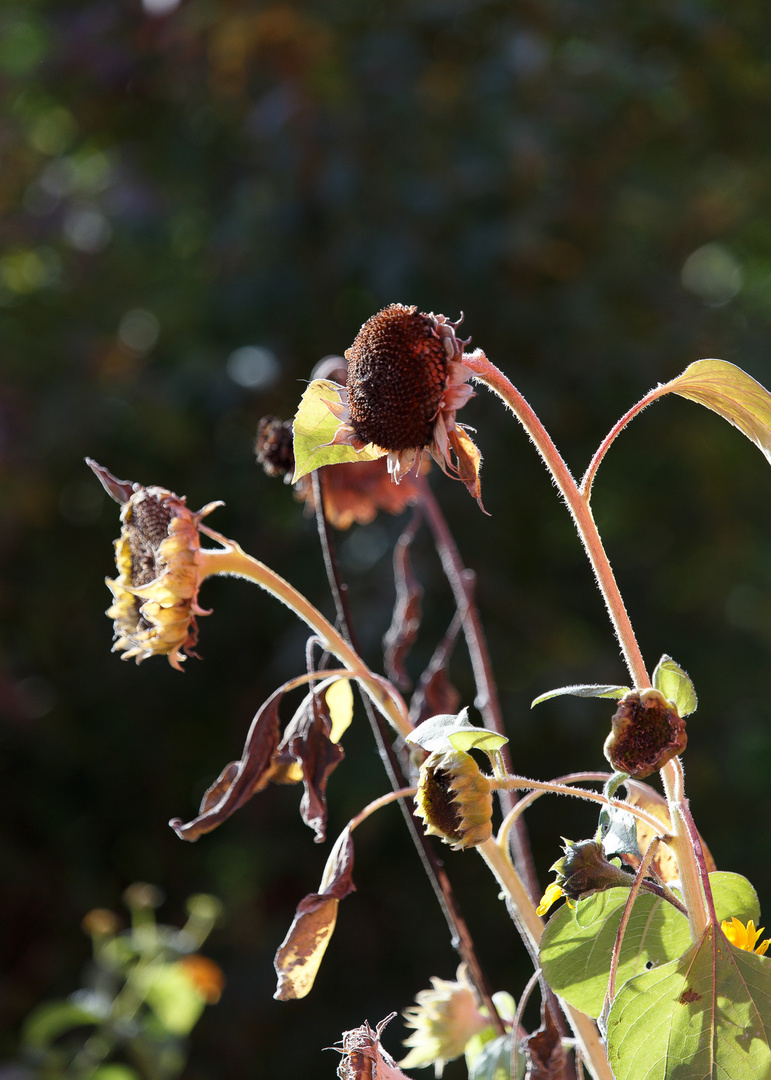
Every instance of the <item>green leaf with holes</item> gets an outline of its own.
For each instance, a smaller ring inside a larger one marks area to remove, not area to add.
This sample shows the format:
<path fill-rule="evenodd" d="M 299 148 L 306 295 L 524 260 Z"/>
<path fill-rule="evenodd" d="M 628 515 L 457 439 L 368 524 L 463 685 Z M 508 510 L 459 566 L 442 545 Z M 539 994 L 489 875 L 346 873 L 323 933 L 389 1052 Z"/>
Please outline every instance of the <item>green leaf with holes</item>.
<path fill-rule="evenodd" d="M 732 946 L 717 927 L 709 926 L 701 939 L 676 960 L 632 978 L 619 989 L 608 1018 L 608 1057 L 616 1080 L 768 1080 L 771 1073 L 771 961 Z"/>
<path fill-rule="evenodd" d="M 572 911 L 566 904 L 548 922 L 541 941 L 540 960 L 546 979 L 553 990 L 577 1008 L 596 1018 L 602 1010 L 609 974 L 612 952 L 629 890 L 615 888 L 580 901 Z M 616 981 L 617 987 L 645 971 L 647 965 L 658 966 L 678 958 L 687 950 L 691 940 L 687 919 L 671 904 L 649 893 L 640 893 L 635 901 L 622 946 Z M 709 876 L 717 914 L 720 921 L 736 916 L 743 922 L 760 920 L 757 895 L 749 881 L 739 875 L 725 872 L 715 872 Z"/>
<path fill-rule="evenodd" d="M 310 383 L 302 396 L 293 424 L 295 468 L 293 483 L 323 465 L 377 460 L 388 451 L 369 443 L 359 452 L 349 445 L 330 445 L 340 425 L 339 421 L 327 404 L 341 405 L 340 392 L 343 388 L 329 380 L 315 380 Z"/>

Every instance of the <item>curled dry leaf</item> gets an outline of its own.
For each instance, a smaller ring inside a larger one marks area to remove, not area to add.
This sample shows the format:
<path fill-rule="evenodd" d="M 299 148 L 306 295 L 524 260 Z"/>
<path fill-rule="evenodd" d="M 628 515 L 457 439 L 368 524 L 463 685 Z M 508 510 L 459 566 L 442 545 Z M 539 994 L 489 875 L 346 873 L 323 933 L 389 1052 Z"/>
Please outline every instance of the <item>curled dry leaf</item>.
<path fill-rule="evenodd" d="M 283 687 L 275 691 L 260 708 L 254 718 L 249 730 L 241 759 L 228 764 L 213 785 L 209 787 L 203 797 L 198 816 L 187 823 L 178 818 L 172 819 L 169 824 L 183 840 L 193 841 L 217 827 L 255 794 L 266 786 L 271 777 L 274 756 L 279 742 L 279 723 L 278 708 L 285 691 Z"/>
<path fill-rule="evenodd" d="M 359 1027 L 343 1033 L 342 1044 L 342 1059 L 336 1073 L 341 1080 L 410 1080 L 395 1061 L 382 1047 L 380 1040 L 381 1033 L 386 1024 L 397 1014 L 393 1013 L 377 1025 L 374 1031 L 367 1021 Z"/>
<path fill-rule="evenodd" d="M 353 848 L 350 826 L 339 837 L 327 861 L 318 893 L 308 894 L 298 905 L 293 922 L 274 959 L 278 982 L 274 997 L 279 1000 L 299 999 L 307 995 L 311 989 L 335 927 L 339 900 L 355 890 L 351 876 L 353 864 Z"/>
<path fill-rule="evenodd" d="M 542 1025 L 525 1042 L 527 1058 L 527 1068 L 524 1080 L 562 1080 L 565 1074 L 565 1053 L 560 1034 L 548 1003 L 544 1003 L 542 1010 Z"/>
<path fill-rule="evenodd" d="M 326 787 L 329 776 L 345 756 L 342 748 L 332 738 L 333 722 L 326 696 L 322 691 L 308 694 L 287 726 L 274 760 L 279 770 L 275 778 L 278 782 L 291 782 L 302 779 L 304 789 L 300 810 L 304 822 L 315 831 L 315 842 L 324 842 L 327 816 Z"/>

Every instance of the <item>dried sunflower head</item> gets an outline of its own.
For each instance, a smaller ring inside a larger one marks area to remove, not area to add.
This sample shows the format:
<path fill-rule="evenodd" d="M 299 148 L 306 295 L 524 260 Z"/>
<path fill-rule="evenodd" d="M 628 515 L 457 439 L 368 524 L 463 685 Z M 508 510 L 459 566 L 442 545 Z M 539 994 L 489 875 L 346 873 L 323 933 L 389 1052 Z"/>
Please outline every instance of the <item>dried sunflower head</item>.
<path fill-rule="evenodd" d="M 456 413 L 474 394 L 468 382 L 473 372 L 463 364 L 463 342 L 455 334 L 460 321 L 452 322 L 443 315 L 420 313 L 415 306 L 392 304 L 366 321 L 346 355 L 348 361 L 347 386 L 340 391 L 340 403 L 328 403 L 340 423 L 332 444 L 346 444 L 360 450 L 370 443 L 387 451 L 388 471 L 396 482 L 418 467 L 426 450 L 445 472 L 461 479 L 479 501 L 480 453 L 462 426 L 456 424 Z"/>
<path fill-rule="evenodd" d="M 198 603 L 198 594 L 202 578 L 200 564 L 200 527 L 202 519 L 220 504 L 212 502 L 196 513 L 188 510 L 184 499 L 165 489 L 117 480 L 104 468 L 87 458 L 88 463 L 112 498 L 121 504 L 121 534 L 114 544 L 118 578 L 106 580 L 115 600 L 106 613 L 114 620 L 114 651 L 123 652 L 123 659 L 134 658 L 138 663 L 153 655 L 166 655 L 171 665 L 180 671 L 185 656 L 193 655 L 198 635 L 196 616 L 208 614 Z"/>
<path fill-rule="evenodd" d="M 476 846 L 488 839 L 492 833 L 492 803 L 491 784 L 470 754 L 450 748 L 431 753 L 421 765 L 415 813 L 425 821 L 427 834 L 438 835 L 455 850 Z"/>

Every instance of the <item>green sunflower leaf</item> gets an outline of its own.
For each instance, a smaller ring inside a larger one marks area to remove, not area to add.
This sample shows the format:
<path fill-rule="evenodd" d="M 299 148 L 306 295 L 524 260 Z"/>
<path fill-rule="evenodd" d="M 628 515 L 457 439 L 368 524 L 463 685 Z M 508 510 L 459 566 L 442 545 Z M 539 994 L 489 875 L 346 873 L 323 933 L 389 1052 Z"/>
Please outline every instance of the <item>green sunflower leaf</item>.
<path fill-rule="evenodd" d="M 717 927 L 709 926 L 701 939 L 676 960 L 632 978 L 619 989 L 608 1018 L 608 1057 L 616 1080 L 655 1080 L 739 1078 L 743 1080 L 766 1080 L 771 1074 L 771 963 L 764 958 L 730 945 Z"/>
<path fill-rule="evenodd" d="M 585 698 L 604 698 L 619 699 L 630 691 L 629 687 L 599 684 L 577 684 L 563 687 L 549 691 L 537 697 L 531 704 L 531 708 L 543 702 L 559 696 L 567 695 Z"/>
<path fill-rule="evenodd" d="M 406 742 L 416 745 L 429 752 L 446 750 L 448 745 L 458 751 L 467 752 L 473 749 L 480 749 L 489 753 L 495 752 L 509 741 L 505 736 L 473 725 L 468 718 L 468 708 L 463 708 L 459 714 L 440 714 L 430 718 L 422 723 L 407 737 Z"/>
<path fill-rule="evenodd" d="M 654 688 L 661 692 L 664 697 L 675 705 L 681 717 L 686 717 L 696 710 L 698 702 L 697 696 L 692 681 L 684 670 L 673 660 L 664 653 L 653 672 L 652 681 Z"/>
<path fill-rule="evenodd" d="M 718 359 L 704 359 L 693 363 L 678 377 L 661 387 L 661 394 L 672 392 L 702 405 L 721 416 L 738 429 L 759 448 L 771 464 L 771 394 L 768 390 L 740 368 L 728 362 Z"/>
<path fill-rule="evenodd" d="M 574 911 L 565 905 L 548 922 L 541 941 L 540 960 L 548 985 L 572 1005 L 594 1017 L 601 1013 L 607 986 L 612 952 L 625 904 L 629 894 L 628 889 L 612 889 L 579 901 Z M 672 905 L 649 893 L 640 893 L 636 899 L 623 941 L 617 975 L 617 987 L 645 971 L 647 964 L 657 966 L 676 959 L 686 952 L 691 940 L 687 919 Z M 710 877 L 718 920 L 730 919 L 734 914 L 743 922 L 760 920 L 757 895 L 749 881 L 737 874 L 716 871 Z"/>
<path fill-rule="evenodd" d="M 328 445 L 334 438 L 340 423 L 325 402 L 339 403 L 341 386 L 329 380 L 314 380 L 308 386 L 302 396 L 293 424 L 295 468 L 293 483 L 323 465 L 377 460 L 387 452 L 371 443 L 359 451 L 348 445 Z"/>

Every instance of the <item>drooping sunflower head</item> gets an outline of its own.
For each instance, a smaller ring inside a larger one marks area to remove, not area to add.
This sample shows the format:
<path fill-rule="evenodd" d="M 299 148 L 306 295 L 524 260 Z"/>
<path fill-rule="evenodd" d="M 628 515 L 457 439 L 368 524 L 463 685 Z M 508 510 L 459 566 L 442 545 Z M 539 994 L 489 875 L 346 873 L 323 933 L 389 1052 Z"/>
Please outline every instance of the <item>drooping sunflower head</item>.
<path fill-rule="evenodd" d="M 455 850 L 473 847 L 489 839 L 492 833 L 492 803 L 491 784 L 470 754 L 452 749 L 433 751 L 423 763 L 420 770 L 415 813 L 424 820 L 427 834 L 438 836 Z"/>
<path fill-rule="evenodd" d="M 213 502 L 196 513 L 188 510 L 184 499 L 163 488 L 149 487 L 117 480 L 105 469 L 87 458 L 88 463 L 110 495 L 121 504 L 121 534 L 114 544 L 118 578 L 106 580 L 115 600 L 106 613 L 114 620 L 114 651 L 123 652 L 123 659 L 135 658 L 137 664 L 152 655 L 166 655 L 171 665 L 179 670 L 186 655 L 193 655 L 198 635 L 196 616 L 208 613 L 198 605 L 198 593 L 202 579 L 200 565 L 200 521 L 219 504 Z"/>
<path fill-rule="evenodd" d="M 406 1025 L 414 1030 L 403 1043 L 411 1052 L 399 1063 L 406 1068 L 414 1068 L 434 1065 L 435 1075 L 441 1077 L 446 1063 L 462 1055 L 470 1039 L 479 1032 L 490 1026 L 490 1019 L 481 1012 L 479 1000 L 466 971 L 465 965 L 460 965 L 455 981 L 431 977 L 432 988 L 418 992 L 416 996 L 416 1005 L 406 1008 L 403 1013 Z"/>

